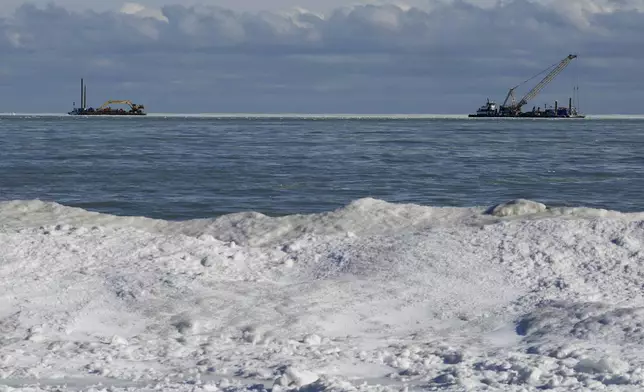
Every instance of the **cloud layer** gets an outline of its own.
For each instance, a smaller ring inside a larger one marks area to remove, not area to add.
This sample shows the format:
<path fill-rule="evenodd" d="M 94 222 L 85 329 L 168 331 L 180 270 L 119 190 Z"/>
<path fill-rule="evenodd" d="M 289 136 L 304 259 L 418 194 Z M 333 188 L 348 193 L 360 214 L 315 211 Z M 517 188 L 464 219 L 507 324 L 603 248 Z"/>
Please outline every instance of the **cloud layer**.
<path fill-rule="evenodd" d="M 459 0 L 448 2 L 432 1 L 424 9 L 391 4 L 344 7 L 322 14 L 300 10 L 277 12 L 237 12 L 217 7 L 172 5 L 156 8 L 134 3 L 125 4 L 119 11 L 99 12 L 91 11 L 75 12 L 53 5 L 42 7 L 22 5 L 13 15 L 0 19 L 0 50 L 4 54 L 0 69 L 0 87 L 7 92 L 0 100 L 0 111 L 65 111 L 77 97 L 77 79 L 83 75 L 90 85 L 89 103 L 100 105 L 107 98 L 127 98 L 143 102 L 154 112 L 298 112 L 463 113 L 474 110 L 488 96 L 501 101 L 508 88 L 532 76 L 572 52 L 580 57 L 545 89 L 534 104 L 553 99 L 565 100 L 577 81 L 582 92 L 582 111 L 598 113 L 629 113 L 642 112 L 644 55 L 644 0 L 585 0 L 547 1 L 509 0 L 488 8 Z M 535 78 L 521 92 L 539 81 Z"/>

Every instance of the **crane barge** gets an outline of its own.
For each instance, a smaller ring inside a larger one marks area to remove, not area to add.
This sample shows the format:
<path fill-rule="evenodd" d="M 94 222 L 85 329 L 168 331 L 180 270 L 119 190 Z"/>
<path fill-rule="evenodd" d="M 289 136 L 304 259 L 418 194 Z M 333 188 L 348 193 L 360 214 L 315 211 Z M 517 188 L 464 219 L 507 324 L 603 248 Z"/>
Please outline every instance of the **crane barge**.
<path fill-rule="evenodd" d="M 480 107 L 476 113 L 467 115 L 470 117 L 514 117 L 537 118 L 585 118 L 585 115 L 579 114 L 577 110 L 572 103 L 572 98 L 569 99 L 567 108 L 559 106 L 557 101 L 554 102 L 554 108 L 548 108 L 544 106 L 544 110 L 533 107 L 531 111 L 522 112 L 522 108 L 562 71 L 566 68 L 573 59 L 577 58 L 577 55 L 570 54 L 557 64 L 547 68 L 531 78 L 509 89 L 509 90 L 502 105 L 498 106 L 494 101 L 487 100 L 486 104 Z M 552 70 L 535 86 L 529 91 L 517 102 L 514 95 L 515 90 L 522 85 L 540 74 L 547 71 L 552 68 Z"/>
<path fill-rule="evenodd" d="M 128 100 L 107 100 L 104 104 L 97 108 L 91 107 L 87 108 L 87 87 L 84 83 L 84 79 L 81 79 L 81 99 L 79 108 L 74 107 L 72 111 L 68 112 L 69 115 L 107 115 L 112 116 L 116 115 L 125 116 L 142 116 L 146 115 L 143 105 L 135 104 Z M 129 111 L 121 108 L 117 109 L 112 108 L 111 105 L 118 105 L 116 104 L 129 105 Z"/>

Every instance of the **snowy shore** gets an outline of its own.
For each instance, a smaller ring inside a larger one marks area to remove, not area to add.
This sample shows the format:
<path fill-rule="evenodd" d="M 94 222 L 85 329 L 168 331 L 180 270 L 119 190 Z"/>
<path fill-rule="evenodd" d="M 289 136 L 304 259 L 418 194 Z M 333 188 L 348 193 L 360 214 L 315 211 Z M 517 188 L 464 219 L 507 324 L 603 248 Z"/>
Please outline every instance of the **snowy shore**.
<path fill-rule="evenodd" d="M 38 201 L 0 202 L 0 391 L 53 391 L 66 384 L 67 390 L 152 391 L 286 390 L 319 391 L 485 390 L 530 391 L 644 390 L 644 214 L 577 208 L 552 208 L 526 200 L 492 207 L 442 208 L 397 204 L 362 198 L 335 212 L 273 218 L 251 212 L 201 220 L 180 222 L 105 215 Z"/>

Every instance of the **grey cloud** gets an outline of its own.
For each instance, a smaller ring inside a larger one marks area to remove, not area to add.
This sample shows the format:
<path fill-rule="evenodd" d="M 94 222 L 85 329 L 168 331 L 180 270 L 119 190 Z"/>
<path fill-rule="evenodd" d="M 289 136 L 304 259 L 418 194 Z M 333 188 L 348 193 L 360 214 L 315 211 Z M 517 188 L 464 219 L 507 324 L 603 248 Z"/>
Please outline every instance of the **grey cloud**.
<path fill-rule="evenodd" d="M 187 6 L 193 6 L 202 4 L 218 6 L 239 11 L 279 10 L 292 8 L 296 5 L 303 8 L 318 12 L 321 11 L 326 11 L 349 4 L 356 3 L 370 3 L 379 2 L 376 0 L 360 0 L 347 2 L 347 0 L 326 0 L 322 1 L 318 0 L 186 0 L 176 1 L 174 2 Z M 16 8 L 26 3 L 34 4 L 38 6 L 45 6 L 53 2 L 58 5 L 70 9 L 82 11 L 89 10 L 101 11 L 118 10 L 125 1 L 115 0 L 106 1 L 86 0 L 2 0 L 2 7 L 0 7 L 0 15 L 12 13 Z M 135 2 L 148 7 L 160 7 L 172 3 L 172 0 L 139 0 Z M 425 4 L 428 0 L 408 0 L 409 5 L 421 6 Z"/>
<path fill-rule="evenodd" d="M 11 21 L 25 39 L 23 43 L 28 48 L 47 48 L 56 47 L 62 50 L 74 49 L 84 45 L 88 48 L 100 48 L 105 51 L 120 50 L 125 46 L 146 44 L 150 48 L 163 47 L 168 44 L 181 45 L 185 48 L 205 48 L 232 47 L 242 50 L 277 46 L 292 52 L 319 50 L 325 52 L 422 51 L 452 48 L 454 44 L 461 45 L 454 50 L 483 48 L 482 42 L 494 42 L 496 47 L 522 47 L 521 38 L 529 39 L 532 45 L 547 46 L 557 42 L 558 33 L 576 34 L 574 27 L 554 11 L 526 0 L 516 0 L 504 6 L 491 9 L 484 9 L 459 1 L 439 6 L 429 13 L 415 8 L 404 10 L 394 5 L 370 5 L 335 10 L 325 17 L 309 13 L 299 13 L 292 15 L 265 12 L 257 13 L 239 13 L 217 7 L 187 7 L 176 5 L 162 7 L 161 12 L 168 22 L 111 12 L 97 13 L 93 12 L 73 13 L 52 5 L 42 9 L 27 5 L 20 7 Z"/>
<path fill-rule="evenodd" d="M 369 5 L 339 8 L 324 15 L 304 12 L 237 12 L 218 7 L 170 5 L 132 15 L 118 12 L 73 12 L 57 6 L 39 7 L 24 5 L 11 17 L 0 18 L 0 48 L 7 59 L 0 70 L 0 80 L 7 91 L 18 99 L 0 98 L 0 104 L 17 112 L 28 102 L 39 111 L 64 111 L 70 104 L 59 101 L 61 93 L 71 101 L 76 95 L 76 78 L 85 75 L 91 87 L 91 96 L 134 96 L 146 102 L 152 111 L 259 111 L 428 112 L 461 113 L 475 109 L 487 95 L 500 100 L 510 87 L 574 51 L 581 56 L 573 67 L 591 98 L 585 99 L 587 110 L 605 112 L 604 103 L 618 110 L 638 111 L 640 106 L 631 101 L 643 93 L 642 79 L 644 14 L 633 9 L 609 13 L 571 12 L 528 0 L 516 0 L 487 9 L 462 1 L 434 3 L 428 9 L 404 9 L 394 5 Z M 573 73 L 563 74 L 537 100 L 564 99 L 573 82 Z M 40 88 L 46 89 L 35 98 L 26 98 Z"/>

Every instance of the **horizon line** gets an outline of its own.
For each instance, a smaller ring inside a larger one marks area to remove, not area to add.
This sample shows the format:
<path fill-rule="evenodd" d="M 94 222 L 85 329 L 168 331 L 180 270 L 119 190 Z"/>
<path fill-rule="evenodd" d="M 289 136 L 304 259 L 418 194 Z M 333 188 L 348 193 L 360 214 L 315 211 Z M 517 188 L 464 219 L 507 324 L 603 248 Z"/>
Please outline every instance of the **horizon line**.
<path fill-rule="evenodd" d="M 468 113 L 462 114 L 426 113 L 287 113 L 270 113 L 254 112 L 246 113 L 242 112 L 206 113 L 193 113 L 151 112 L 144 116 L 97 116 L 100 118 L 142 118 L 150 117 L 159 118 L 167 117 L 220 118 L 373 118 L 396 119 L 421 119 L 442 118 L 447 119 L 451 118 L 455 119 L 468 118 Z M 73 116 L 66 113 L 28 112 L 0 112 L 0 116 L 7 117 L 21 116 L 42 117 L 96 117 L 94 116 Z M 640 114 L 619 114 L 585 114 L 586 119 L 614 118 L 621 117 L 640 118 L 644 119 L 644 113 Z M 473 119 L 487 119 L 483 117 Z M 498 117 L 493 117 L 492 119 L 498 119 Z M 515 119 L 513 118 L 502 118 L 505 119 Z"/>

